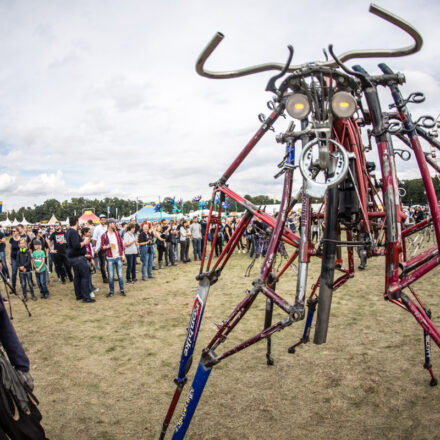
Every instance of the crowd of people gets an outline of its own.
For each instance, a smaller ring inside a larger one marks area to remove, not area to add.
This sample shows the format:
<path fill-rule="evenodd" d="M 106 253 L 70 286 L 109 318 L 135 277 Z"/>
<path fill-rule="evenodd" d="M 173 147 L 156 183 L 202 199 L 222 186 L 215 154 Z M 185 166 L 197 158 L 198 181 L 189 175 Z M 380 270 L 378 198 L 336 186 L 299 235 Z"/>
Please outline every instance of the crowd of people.
<path fill-rule="evenodd" d="M 54 226 L 41 225 L 29 226 L 18 225 L 7 231 L 0 231 L 0 270 L 5 279 L 16 289 L 18 277 L 24 299 L 37 300 L 34 276 L 42 300 L 50 297 L 49 289 L 51 274 L 55 274 L 56 280 L 63 284 L 68 281 L 73 283 L 76 299 L 88 303 L 95 302 L 95 295 L 98 290 L 93 284 L 93 274 L 102 277 L 102 282 L 109 287 L 106 297 L 111 298 L 115 293 L 115 283 L 117 281 L 120 295 L 126 296 L 125 285 L 155 278 L 154 272 L 173 266 L 201 260 L 207 225 L 207 217 L 177 220 L 145 221 L 139 224 L 133 218 L 127 223 L 120 223 L 101 214 L 99 224 L 95 225 L 90 219 L 87 224 L 80 225 L 76 216 L 71 217 L 69 228 L 58 223 Z M 215 252 L 217 257 L 222 252 L 224 243 L 228 242 L 240 218 L 233 216 L 222 220 L 217 237 Z M 253 232 L 250 227 L 243 240 L 238 243 L 237 252 L 252 252 L 251 236 Z M 208 240 L 212 239 L 216 225 L 212 225 L 212 230 L 208 232 Z M 137 265 L 141 265 L 138 277 Z M 5 246 L 8 238 L 9 246 Z"/>
<path fill-rule="evenodd" d="M 19 278 L 24 299 L 36 300 L 34 277 L 42 300 L 49 297 L 49 285 L 52 272 L 60 283 L 72 282 L 76 299 L 88 303 L 95 302 L 95 295 L 98 290 L 93 284 L 93 274 L 100 274 L 103 283 L 108 285 L 107 298 L 112 297 L 115 293 L 115 281 L 117 281 L 120 295 L 126 296 L 125 285 L 155 278 L 154 271 L 190 262 L 190 247 L 193 261 L 201 260 L 205 237 L 211 242 L 215 234 L 216 224 L 212 224 L 207 232 L 207 217 L 176 220 L 144 221 L 138 224 L 133 217 L 128 223 L 121 223 L 102 214 L 98 226 L 89 220 L 87 224 L 80 225 L 76 216 L 70 217 L 70 227 L 62 226 L 60 222 L 53 226 L 42 225 L 28 226 L 19 225 L 7 231 L 0 231 L 0 270 L 5 280 L 9 281 L 15 290 Z M 259 237 L 263 236 L 267 226 L 255 218 L 250 224 L 236 248 L 237 253 L 247 253 L 253 258 L 263 251 L 258 243 Z M 217 258 L 222 251 L 224 244 L 229 241 L 240 219 L 237 215 L 223 218 L 219 228 L 214 251 Z M 422 207 L 407 210 L 407 223 L 419 222 L 428 215 Z M 319 241 L 323 229 L 322 219 L 315 218 L 311 228 L 312 240 Z M 295 233 L 299 226 L 300 216 L 294 212 L 287 218 L 287 226 Z M 6 246 L 7 235 L 9 235 L 9 246 Z M 138 277 L 137 265 L 141 265 L 139 273 Z"/>

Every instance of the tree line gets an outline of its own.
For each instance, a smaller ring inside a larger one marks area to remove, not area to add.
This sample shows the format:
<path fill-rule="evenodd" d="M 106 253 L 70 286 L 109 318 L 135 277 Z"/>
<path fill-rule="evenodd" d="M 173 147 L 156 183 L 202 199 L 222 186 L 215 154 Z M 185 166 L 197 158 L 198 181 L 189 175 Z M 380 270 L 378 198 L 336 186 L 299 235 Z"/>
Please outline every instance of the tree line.
<path fill-rule="evenodd" d="M 24 216 L 28 222 L 33 223 L 44 221 L 48 221 L 53 213 L 58 220 L 64 220 L 68 217 L 75 215 L 81 216 L 84 211 L 89 210 L 93 211 L 97 215 L 104 214 L 108 215 L 108 209 L 110 206 L 110 215 L 116 217 L 117 214 L 119 217 L 128 215 L 136 210 L 136 201 L 117 198 L 106 198 L 101 200 L 95 199 L 88 199 L 82 197 L 78 198 L 73 198 L 69 201 L 59 201 L 55 199 L 51 199 L 47 200 L 40 205 L 34 205 L 34 207 L 22 207 L 16 210 L 11 210 L 6 213 L 0 214 L 0 219 L 5 220 L 7 215 L 11 221 L 15 218 L 20 222 Z M 138 206 L 143 207 L 142 202 L 138 200 Z"/>
<path fill-rule="evenodd" d="M 130 215 L 148 203 L 156 207 L 157 202 L 147 202 L 140 200 L 133 200 L 117 198 L 91 199 L 81 197 L 61 202 L 55 199 L 49 199 L 39 205 L 35 205 L 32 207 L 22 207 L 16 210 L 11 210 L 0 214 L 0 221 L 5 220 L 7 216 L 11 221 L 14 219 L 21 221 L 23 217 L 30 223 L 35 223 L 49 220 L 53 213 L 58 220 L 63 220 L 74 215 L 80 216 L 84 211 L 89 210 L 93 211 L 97 215 L 104 214 L 119 218 Z M 166 197 L 160 202 L 162 211 L 168 213 L 173 213 L 182 212 L 184 215 L 197 210 L 202 206 L 207 209 L 210 207 L 211 201 L 196 201 L 192 200 L 184 201 L 176 201 L 171 197 Z M 277 201 L 267 196 L 261 195 L 253 197 L 247 194 L 245 198 L 257 205 L 264 205 L 278 203 Z M 227 212 L 235 211 L 239 212 L 244 211 L 231 200 L 226 199 Z"/>
<path fill-rule="evenodd" d="M 408 205 L 423 205 L 427 204 L 426 194 L 422 179 L 404 180 L 400 187 L 404 189 L 405 195 L 401 197 L 403 204 Z M 440 198 L 440 181 L 439 177 L 435 177 L 433 180 L 434 187 L 438 201 Z"/>
<path fill-rule="evenodd" d="M 115 217 L 122 217 L 130 215 L 148 203 L 155 206 L 156 202 L 148 202 L 117 198 L 91 199 L 81 197 L 61 202 L 55 199 L 48 199 L 40 205 L 34 205 L 34 207 L 24 207 L 0 214 L 0 220 L 5 220 L 7 216 L 12 220 L 16 218 L 19 222 L 24 216 L 28 222 L 34 223 L 50 219 L 53 213 L 58 219 L 64 220 L 73 215 L 80 215 L 86 210 L 93 210 L 98 216 L 103 213 Z M 211 200 L 197 200 L 177 201 L 172 197 L 165 197 L 160 203 L 160 209 L 168 214 L 177 213 L 188 214 L 201 208 L 209 209 Z M 404 205 L 426 204 L 426 196 L 422 179 L 402 180 L 399 187 L 402 188 L 402 201 Z M 258 206 L 280 204 L 278 200 L 265 195 L 252 196 L 246 193 L 245 198 Z M 224 208 L 228 212 L 244 212 L 243 208 L 231 199 L 226 198 Z M 434 186 L 438 200 L 440 197 L 440 178 L 433 178 Z M 215 208 L 218 208 L 218 199 L 215 203 Z"/>

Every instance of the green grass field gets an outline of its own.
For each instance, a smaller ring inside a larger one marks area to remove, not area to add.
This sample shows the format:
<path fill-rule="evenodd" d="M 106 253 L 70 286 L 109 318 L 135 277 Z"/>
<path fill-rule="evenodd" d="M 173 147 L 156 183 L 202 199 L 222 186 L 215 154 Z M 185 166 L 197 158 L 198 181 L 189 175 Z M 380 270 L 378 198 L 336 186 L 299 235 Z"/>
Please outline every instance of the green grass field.
<path fill-rule="evenodd" d="M 287 348 L 302 336 L 304 323 L 300 322 L 273 336 L 274 367 L 267 366 L 265 358 L 266 346 L 261 342 L 226 360 L 214 368 L 188 433 L 187 439 L 275 439 L 440 439 L 440 387 L 429 387 L 429 374 L 423 368 L 423 332 L 409 313 L 383 300 L 384 259 L 369 260 L 368 268 L 335 292 L 327 344 L 319 346 L 310 343 L 298 348 L 296 354 L 287 354 Z M 194 278 L 199 266 L 195 262 L 155 272 L 156 279 L 126 287 L 127 297 L 105 298 L 106 288 L 95 275 L 96 285 L 101 288 L 94 305 L 75 302 L 72 284 L 63 285 L 53 280 L 50 287 L 51 299 L 28 303 L 33 316 L 29 319 L 18 299 L 13 298 L 14 324 L 31 362 L 31 369 L 47 435 L 52 440 L 137 440 L 158 438 L 164 416 L 175 388 L 173 380 L 177 373 L 181 350 L 197 283 Z M 201 351 L 215 332 L 215 324 L 228 316 L 258 273 L 257 263 L 249 279 L 243 276 L 249 261 L 248 255 L 235 254 L 220 279 L 211 289 L 190 375 L 192 379 Z M 261 296 L 221 348 L 228 348 L 260 331 L 263 327 L 265 299 Z M 434 323 L 440 324 L 440 278 L 437 269 L 414 286 L 432 310 Z M 278 285 L 277 291 L 291 303 L 297 279 L 292 269 Z M 312 260 L 309 289 L 319 270 L 320 260 Z M 439 348 L 433 346 L 433 368 L 440 374 Z M 169 439 L 184 399 L 183 395 L 168 433 Z M 273 319 L 283 316 L 277 310 Z"/>

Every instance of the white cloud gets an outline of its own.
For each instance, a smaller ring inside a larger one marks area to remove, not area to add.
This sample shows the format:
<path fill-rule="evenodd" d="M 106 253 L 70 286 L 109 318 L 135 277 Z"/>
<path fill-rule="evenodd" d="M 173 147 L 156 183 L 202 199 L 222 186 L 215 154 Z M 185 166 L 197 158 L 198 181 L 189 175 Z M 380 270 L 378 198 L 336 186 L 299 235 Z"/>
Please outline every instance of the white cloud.
<path fill-rule="evenodd" d="M 0 191 L 5 192 L 6 192 L 12 189 L 17 178 L 6 173 L 3 174 L 0 174 Z"/>
<path fill-rule="evenodd" d="M 295 45 L 294 63 L 323 58 L 321 48 L 333 42 L 338 53 L 354 48 L 397 47 L 408 44 L 409 38 L 389 24 L 368 13 L 366 2 L 344 2 L 343 9 L 323 0 L 302 3 L 277 0 L 269 3 L 258 0 L 207 2 L 196 0 L 152 3 L 139 0 L 128 3 L 118 0 L 102 3 L 85 1 L 55 3 L 37 0 L 30 6 L 24 2 L 3 2 L 0 6 L 0 57 L 4 62 L 0 70 L 0 145 L 8 144 L 8 151 L 0 151 L 0 185 L 5 209 L 42 202 L 47 197 L 66 198 L 77 195 L 96 197 L 116 195 L 133 198 L 155 199 L 169 195 L 190 198 L 196 194 L 211 195 L 208 183 L 216 180 L 258 129 L 257 113 L 267 112 L 266 103 L 271 97 L 264 89 L 271 72 L 233 80 L 210 80 L 197 76 L 194 67 L 197 56 L 216 31 L 223 31 L 226 37 L 207 64 L 208 69 L 226 70 L 271 61 L 283 62 L 287 55 L 286 44 Z M 425 104 L 411 108 L 415 114 L 438 112 L 440 99 L 439 70 L 436 61 L 440 29 L 437 25 L 440 5 L 422 0 L 385 0 L 380 3 L 386 8 L 403 16 L 421 31 L 425 39 L 423 50 L 414 56 L 391 60 L 389 64 L 406 74 L 408 82 L 405 93 L 420 89 L 428 96 Z M 283 155 L 283 146 L 275 143 L 274 133 L 268 133 L 231 178 L 231 187 L 238 192 L 274 194 L 281 186 L 272 178 Z M 376 72 L 378 60 L 367 60 L 361 63 L 372 72 Z M 285 120 L 276 123 L 277 132 L 285 127 Z M 384 105 L 390 102 L 389 95 L 383 94 Z"/>
<path fill-rule="evenodd" d="M 55 193 L 60 194 L 65 188 L 65 184 L 62 176 L 62 172 L 59 170 L 55 173 L 47 174 L 45 173 L 31 177 L 31 178 L 17 185 L 16 189 L 13 190 L 13 193 L 17 195 L 43 196 L 51 195 Z"/>

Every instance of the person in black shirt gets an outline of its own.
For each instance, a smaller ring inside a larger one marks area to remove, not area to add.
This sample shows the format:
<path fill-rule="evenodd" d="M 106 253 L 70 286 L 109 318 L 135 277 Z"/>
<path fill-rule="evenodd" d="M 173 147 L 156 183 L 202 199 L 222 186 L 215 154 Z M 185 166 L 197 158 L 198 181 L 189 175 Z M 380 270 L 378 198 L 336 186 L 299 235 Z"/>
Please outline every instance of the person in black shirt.
<path fill-rule="evenodd" d="M 425 214 L 421 207 L 417 207 L 416 210 L 414 217 L 415 217 L 415 223 L 418 223 L 424 220 L 425 218 Z"/>
<path fill-rule="evenodd" d="M 174 243 L 177 239 L 175 234 L 173 232 L 173 226 L 175 222 L 171 221 L 167 226 L 166 224 L 162 227 L 164 228 L 162 232 L 166 242 L 165 257 L 166 255 L 166 266 L 172 266 L 170 265 L 176 266 L 175 260 L 175 256 Z"/>
<path fill-rule="evenodd" d="M 82 240 L 78 232 L 79 224 L 77 216 L 73 216 L 69 219 L 70 227 L 65 235 L 66 243 L 66 253 L 74 272 L 74 286 L 76 299 L 86 303 L 94 303 L 96 300 L 90 297 L 90 287 L 89 282 L 90 272 L 85 255 L 87 254 L 86 245 L 90 242 L 90 238 L 87 237 Z"/>
<path fill-rule="evenodd" d="M 152 270 L 154 258 L 154 237 L 151 223 L 150 222 L 143 224 L 142 231 L 139 233 L 138 240 L 140 254 L 140 258 L 142 262 L 142 280 L 145 281 L 147 280 L 147 272 L 148 274 L 148 278 L 154 278 L 152 274 Z"/>
<path fill-rule="evenodd" d="M 1 230 L 0 233 L 0 264 L 2 267 L 2 272 L 6 279 L 9 279 L 10 276 L 6 260 L 6 256 L 5 249 L 6 239 L 5 235 Z"/>
<path fill-rule="evenodd" d="M 208 223 L 208 216 L 203 216 L 200 222 L 201 228 L 201 237 L 202 235 L 201 247 L 202 253 L 205 245 L 205 239 L 206 231 Z"/>
<path fill-rule="evenodd" d="M 165 254 L 166 250 L 166 245 L 165 236 L 162 231 L 162 227 L 159 223 L 154 229 L 154 234 L 156 238 L 156 245 L 158 252 L 158 259 L 159 269 L 163 269 L 164 267 L 162 262 L 163 260 L 163 255 Z M 166 261 L 167 260 L 167 256 L 165 256 Z"/>
<path fill-rule="evenodd" d="M 215 256 L 217 257 L 222 253 L 223 249 L 223 227 L 221 222 L 220 222 L 217 236 L 215 246 Z M 211 223 L 210 228 L 210 236 L 211 244 L 213 241 L 215 236 L 216 228 L 217 225 L 215 223 Z"/>
<path fill-rule="evenodd" d="M 18 269 L 17 262 L 17 256 L 19 249 L 19 240 L 20 240 L 18 232 L 16 228 L 11 230 L 12 236 L 9 241 L 10 244 L 9 249 L 9 256 L 11 267 L 11 281 L 13 289 L 15 290 L 16 286 L 17 273 Z"/>
<path fill-rule="evenodd" d="M 224 234 L 223 234 L 225 242 L 229 242 L 229 241 L 232 236 L 233 232 L 232 223 L 230 218 L 226 218 L 226 223 L 224 227 Z"/>
<path fill-rule="evenodd" d="M 61 229 L 61 225 L 58 223 L 55 230 L 50 237 L 50 241 L 53 243 L 53 248 L 50 252 L 54 255 L 54 259 L 56 270 L 60 277 L 63 285 L 67 276 L 72 283 L 73 279 L 70 263 L 66 256 L 66 240 L 65 233 Z"/>
<path fill-rule="evenodd" d="M 47 254 L 47 252 L 49 248 L 49 244 L 48 242 L 43 235 L 41 230 L 39 229 L 34 229 L 33 232 L 35 237 L 32 239 L 29 245 L 29 249 L 30 249 L 32 253 L 35 249 L 35 242 L 36 240 L 40 241 L 41 249 L 42 250 Z"/>

